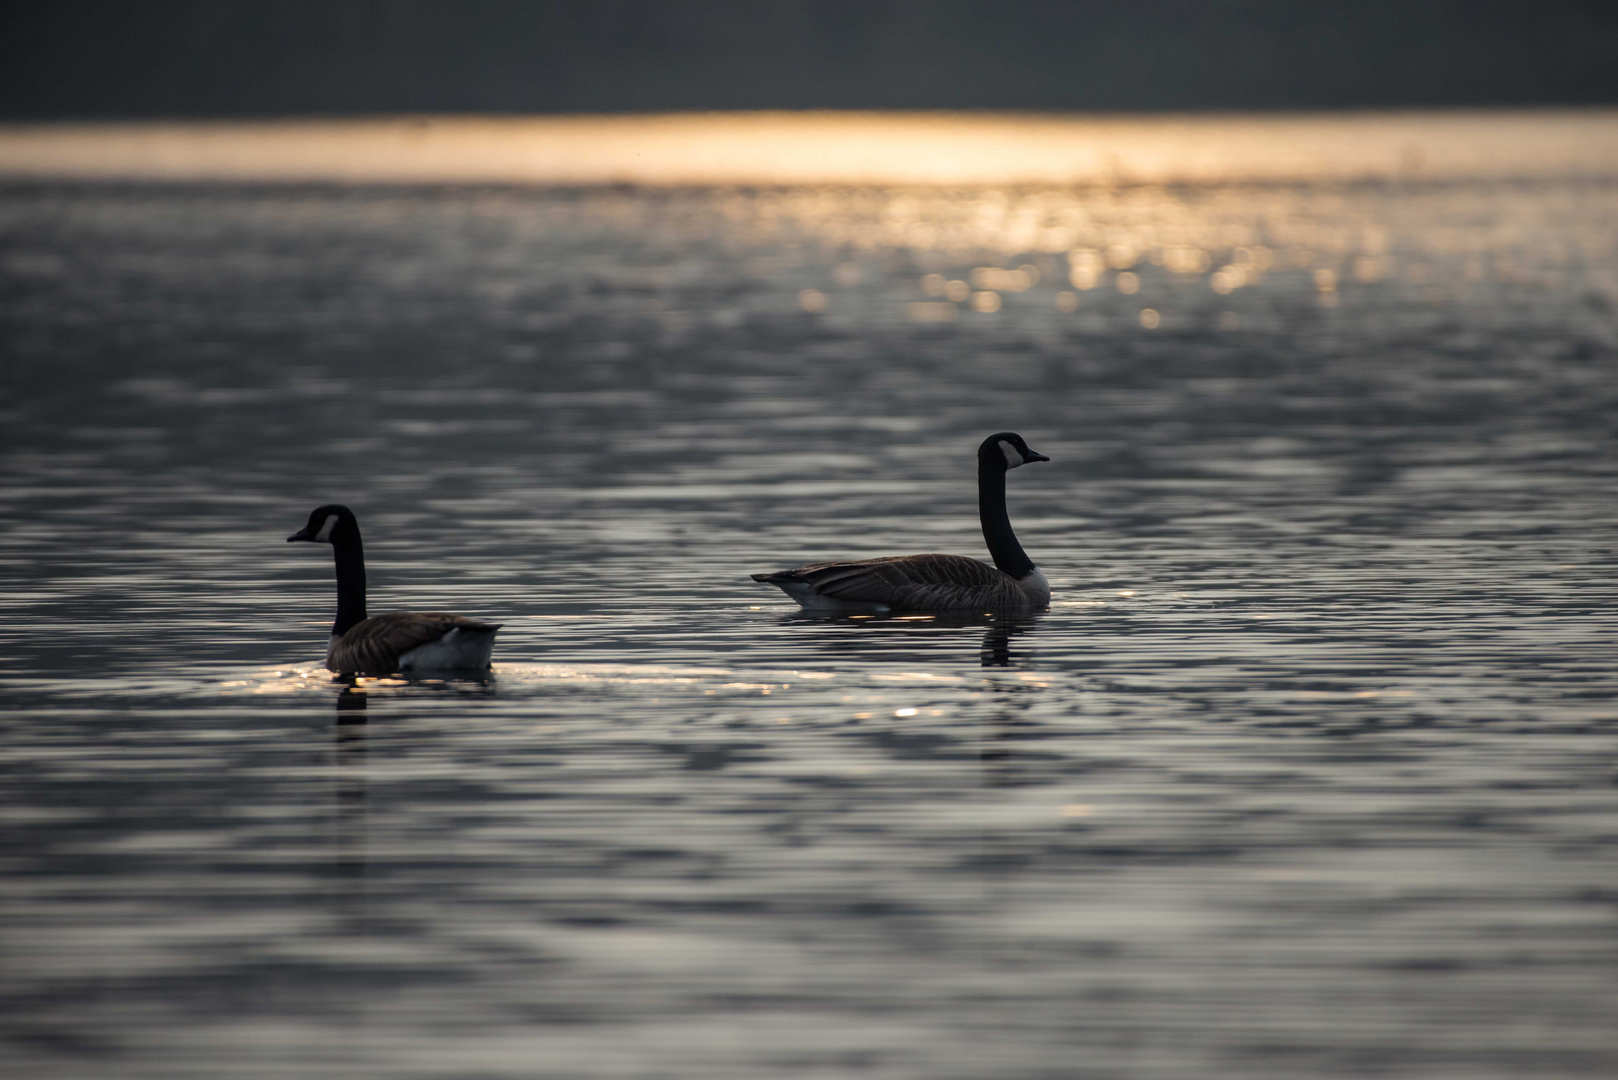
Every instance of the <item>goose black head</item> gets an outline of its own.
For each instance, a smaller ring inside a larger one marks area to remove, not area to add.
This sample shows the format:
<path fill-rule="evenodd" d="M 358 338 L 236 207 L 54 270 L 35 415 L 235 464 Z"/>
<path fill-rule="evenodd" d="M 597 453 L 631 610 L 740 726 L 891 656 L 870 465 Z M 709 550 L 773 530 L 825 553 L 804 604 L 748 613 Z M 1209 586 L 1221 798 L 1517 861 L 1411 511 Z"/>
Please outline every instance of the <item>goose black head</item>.
<path fill-rule="evenodd" d="M 288 542 L 302 541 L 324 543 L 334 543 L 334 537 L 348 533 L 357 533 L 357 521 L 354 515 L 346 506 L 331 504 L 316 508 L 311 514 L 305 527 L 288 538 Z"/>
<path fill-rule="evenodd" d="M 1049 462 L 1049 458 L 1031 450 L 1020 435 L 1010 432 L 1000 432 L 990 436 L 980 445 L 979 452 L 980 463 L 1001 465 L 1009 470 L 1031 462 Z"/>

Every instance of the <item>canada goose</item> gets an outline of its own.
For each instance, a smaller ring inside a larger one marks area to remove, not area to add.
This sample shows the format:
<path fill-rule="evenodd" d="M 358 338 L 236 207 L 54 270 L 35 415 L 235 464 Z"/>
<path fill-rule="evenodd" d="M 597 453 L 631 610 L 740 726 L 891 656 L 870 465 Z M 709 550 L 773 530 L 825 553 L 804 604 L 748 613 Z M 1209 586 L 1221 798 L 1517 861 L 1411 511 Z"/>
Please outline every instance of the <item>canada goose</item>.
<path fill-rule="evenodd" d="M 816 564 L 779 572 L 752 575 L 753 580 L 778 586 L 808 611 L 951 611 L 1014 612 L 1039 611 L 1049 606 L 1049 583 L 1023 551 L 1011 527 L 1005 501 L 1006 472 L 1014 467 L 1050 459 L 1031 450 L 1019 434 L 1003 432 L 989 436 L 978 449 L 979 512 L 983 533 L 996 567 L 965 556 L 929 554 Z"/>
<path fill-rule="evenodd" d="M 488 670 L 497 626 L 442 612 L 397 612 L 366 618 L 366 585 L 361 537 L 355 516 L 345 505 L 327 505 L 314 509 L 305 528 L 288 538 L 288 542 L 308 541 L 333 545 L 338 589 L 338 611 L 332 630 L 326 663 L 327 668 L 338 673 L 384 675 L 400 672 L 436 670 Z"/>

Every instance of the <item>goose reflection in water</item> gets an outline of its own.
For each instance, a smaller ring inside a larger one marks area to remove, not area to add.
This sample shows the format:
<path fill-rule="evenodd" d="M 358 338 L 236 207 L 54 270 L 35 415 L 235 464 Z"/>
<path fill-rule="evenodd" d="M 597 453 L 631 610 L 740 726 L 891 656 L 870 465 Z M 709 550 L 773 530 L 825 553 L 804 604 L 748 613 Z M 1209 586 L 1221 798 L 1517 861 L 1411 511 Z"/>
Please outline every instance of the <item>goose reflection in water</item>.
<path fill-rule="evenodd" d="M 368 694 L 356 684 L 357 680 L 352 676 L 344 676 L 333 680 L 344 686 L 336 698 L 336 723 L 340 726 L 363 724 L 367 723 Z"/>
<path fill-rule="evenodd" d="M 1027 634 L 1037 626 L 1038 616 L 997 616 L 986 629 L 980 653 L 982 667 L 1011 667 L 1015 663 L 1020 666 L 1026 658 L 1026 653 L 1014 651 L 1012 647 L 1013 639 Z"/>
<path fill-rule="evenodd" d="M 336 715 L 334 764 L 335 858 L 334 868 L 339 878 L 354 881 L 363 880 L 367 867 L 367 812 L 368 790 L 365 768 L 368 754 L 367 731 L 369 695 L 353 676 L 343 676 L 334 680 L 342 686 L 335 700 Z"/>
<path fill-rule="evenodd" d="M 983 781 L 986 787 L 1010 787 L 1033 782 L 1025 776 L 1025 768 L 1038 755 L 1024 744 L 1040 737 L 1039 724 L 1026 715 L 1044 687 L 1015 678 L 996 675 L 986 675 L 983 686 L 993 699 L 993 710 L 983 725 L 980 758 L 983 765 Z M 985 631 L 981 651 L 981 665 L 987 669 L 1018 669 L 1028 667 L 1030 655 L 1027 650 L 1013 646 L 1015 640 L 1032 632 L 1038 624 L 1039 616 L 998 616 Z"/>
<path fill-rule="evenodd" d="M 1026 650 L 1013 647 L 1013 640 L 1035 630 L 1042 615 L 943 614 L 931 615 L 830 615 L 814 612 L 799 612 L 783 617 L 783 624 L 810 624 L 823 629 L 803 642 L 803 647 L 825 654 L 828 659 L 895 662 L 922 662 L 965 653 L 965 632 L 983 630 L 978 651 L 981 664 L 984 668 L 1020 666 L 1028 660 Z"/>
<path fill-rule="evenodd" d="M 369 787 L 368 783 L 369 727 L 373 704 L 384 708 L 384 716 L 394 707 L 426 694 L 436 697 L 447 694 L 462 698 L 492 698 L 496 693 L 493 673 L 469 673 L 456 679 L 398 677 L 376 679 L 350 674 L 334 675 L 331 683 L 337 690 L 334 701 L 334 738 L 332 763 L 332 874 L 341 884 L 339 898 L 342 905 L 354 905 L 349 913 L 357 916 L 367 895 L 366 881 L 369 868 Z"/>
<path fill-rule="evenodd" d="M 1044 615 L 830 616 L 800 613 L 785 617 L 787 622 L 810 622 L 823 625 L 826 632 L 808 646 L 846 661 L 855 654 L 863 661 L 904 662 L 938 658 L 938 649 L 946 648 L 964 660 L 968 641 L 977 642 L 980 665 L 985 669 L 981 684 L 990 699 L 990 713 L 977 732 L 986 787 L 1011 787 L 1033 782 L 1028 767 L 1045 756 L 1031 746 L 1045 735 L 1041 723 L 1027 715 L 1039 696 L 1047 692 L 1043 683 L 1026 681 L 1012 672 L 1029 667 L 1032 654 L 1025 639 L 1036 631 Z"/>

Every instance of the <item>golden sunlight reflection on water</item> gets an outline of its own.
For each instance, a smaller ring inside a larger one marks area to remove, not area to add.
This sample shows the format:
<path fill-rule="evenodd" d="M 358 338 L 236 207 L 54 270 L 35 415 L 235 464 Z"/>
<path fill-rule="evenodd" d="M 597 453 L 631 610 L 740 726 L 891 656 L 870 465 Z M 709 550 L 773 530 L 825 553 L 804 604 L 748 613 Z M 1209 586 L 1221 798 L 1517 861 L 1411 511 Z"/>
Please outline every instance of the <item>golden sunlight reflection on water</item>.
<path fill-rule="evenodd" d="M 0 126 L 0 175 L 74 177 L 426 183 L 453 182 L 686 185 L 862 184 L 1157 183 L 1612 175 L 1618 163 L 1618 110 L 1584 110 L 1358 114 L 1106 116 L 927 113 L 750 113 L 500 118 L 476 117 Z"/>

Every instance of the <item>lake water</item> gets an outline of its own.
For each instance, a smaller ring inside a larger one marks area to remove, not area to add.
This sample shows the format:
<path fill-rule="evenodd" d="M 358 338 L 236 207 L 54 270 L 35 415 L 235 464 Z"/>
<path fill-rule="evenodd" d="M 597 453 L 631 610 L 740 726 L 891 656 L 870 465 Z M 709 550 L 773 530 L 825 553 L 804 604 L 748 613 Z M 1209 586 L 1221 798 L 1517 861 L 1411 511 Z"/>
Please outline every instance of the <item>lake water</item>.
<path fill-rule="evenodd" d="M 1618 584 L 1618 164 L 1600 173 L 1056 186 L 504 187 L 9 180 L 0 199 L 0 1058 L 14 1077 L 759 1078 L 1607 1077 L 1618 1073 Z M 1055 589 L 1051 611 L 1035 617 L 812 619 L 747 574 L 827 558 L 940 550 L 981 556 L 972 470 L 977 441 L 1006 428 L 1053 459 L 1009 478 L 1012 521 Z M 328 551 L 284 542 L 317 503 L 341 500 L 365 529 L 373 609 L 446 608 L 504 623 L 488 681 L 338 681 L 319 667 L 335 599 Z"/>

